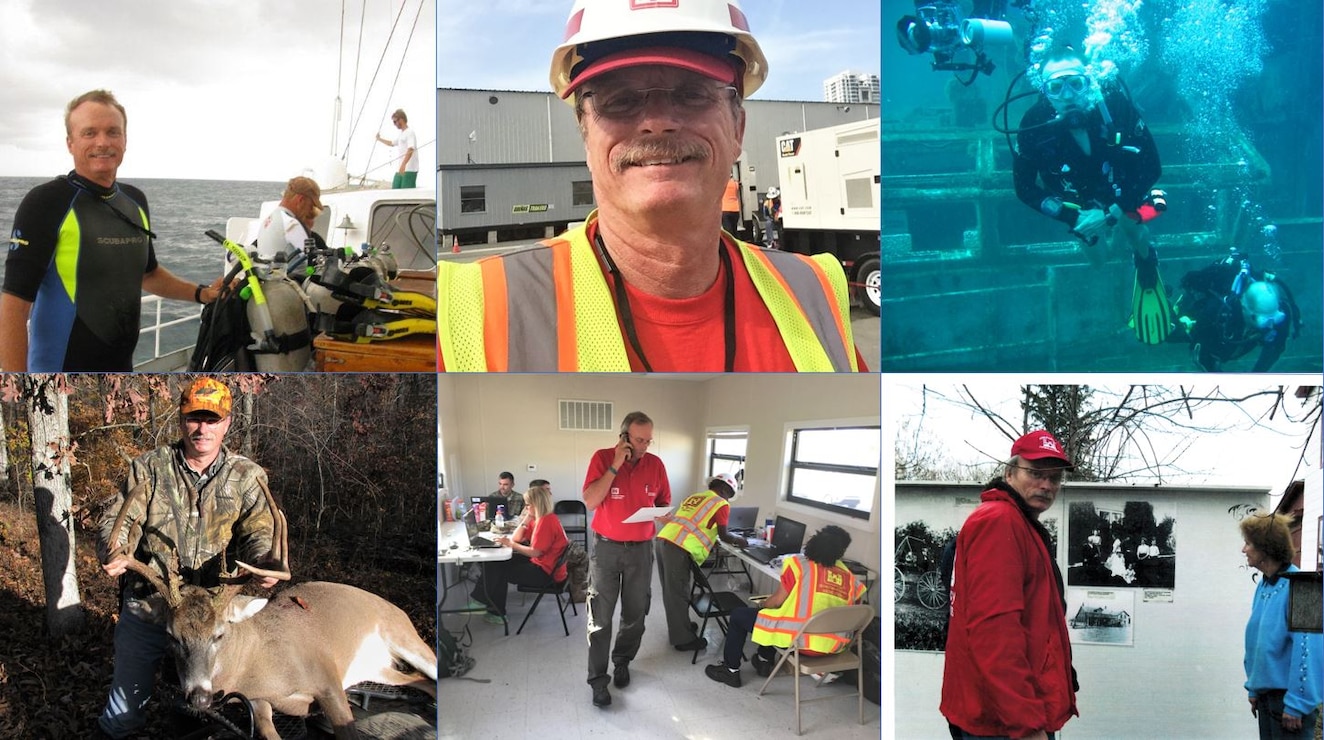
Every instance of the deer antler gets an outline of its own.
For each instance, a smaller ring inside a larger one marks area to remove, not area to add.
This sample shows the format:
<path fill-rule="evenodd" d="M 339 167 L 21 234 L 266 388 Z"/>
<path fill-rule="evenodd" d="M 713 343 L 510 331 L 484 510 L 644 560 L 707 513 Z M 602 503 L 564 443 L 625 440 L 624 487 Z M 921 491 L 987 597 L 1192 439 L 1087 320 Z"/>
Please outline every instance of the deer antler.
<path fill-rule="evenodd" d="M 236 560 L 236 565 L 252 574 L 282 580 L 289 580 L 291 576 L 287 559 L 288 553 L 287 520 L 285 516 L 276 503 L 266 483 L 259 478 L 258 483 L 265 497 L 273 519 L 273 531 L 271 548 L 266 559 L 277 564 L 277 569 L 266 569 L 258 568 L 240 561 Z"/>
<path fill-rule="evenodd" d="M 168 606 L 173 608 L 179 604 L 180 598 L 178 577 L 162 562 L 162 569 L 166 576 L 165 580 L 147 564 L 138 560 L 130 550 L 127 536 L 123 544 L 118 544 L 130 508 L 134 500 L 146 491 L 148 480 L 144 479 L 128 492 L 114 522 L 108 543 L 114 547 L 107 554 L 107 562 L 120 558 L 126 560 L 126 568 L 137 573 L 147 580 L 165 600 Z"/>

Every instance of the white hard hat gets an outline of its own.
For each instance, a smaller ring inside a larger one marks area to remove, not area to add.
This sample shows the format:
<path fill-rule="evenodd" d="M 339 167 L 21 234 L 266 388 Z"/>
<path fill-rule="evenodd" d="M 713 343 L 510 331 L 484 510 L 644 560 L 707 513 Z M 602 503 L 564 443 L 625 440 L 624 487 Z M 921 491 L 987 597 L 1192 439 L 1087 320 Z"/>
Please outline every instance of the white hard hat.
<path fill-rule="evenodd" d="M 739 487 L 734 477 L 726 473 L 718 473 L 710 478 L 708 483 L 710 487 L 714 481 L 720 481 L 728 485 L 733 493 L 738 492 Z"/>
<path fill-rule="evenodd" d="M 774 186 L 769 188 L 767 192 L 767 198 L 776 198 L 780 196 L 780 191 L 778 187 Z"/>
<path fill-rule="evenodd" d="M 715 78 L 722 63 L 713 64 L 713 59 L 733 54 L 743 63 L 743 78 L 737 86 L 744 97 L 751 96 L 767 77 L 767 61 L 752 33 L 737 0 L 630 0 L 576 0 L 566 24 L 563 43 L 555 49 L 551 62 L 550 82 L 557 95 L 566 100 L 578 85 L 590 77 L 612 69 L 643 64 L 662 64 L 679 67 Z"/>

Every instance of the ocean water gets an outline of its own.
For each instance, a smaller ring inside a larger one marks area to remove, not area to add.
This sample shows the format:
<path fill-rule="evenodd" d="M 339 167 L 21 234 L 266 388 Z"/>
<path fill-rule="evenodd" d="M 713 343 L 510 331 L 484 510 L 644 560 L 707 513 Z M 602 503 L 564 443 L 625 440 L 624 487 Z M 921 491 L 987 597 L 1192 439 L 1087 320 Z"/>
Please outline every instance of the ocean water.
<path fill-rule="evenodd" d="M 165 179 L 127 179 L 123 181 L 141 189 L 147 197 L 153 231 L 159 236 L 154 243 L 158 262 L 175 274 L 191 282 L 209 283 L 221 274 L 225 253 L 223 248 L 204 234 L 210 228 L 224 234 L 227 219 L 235 216 L 258 217 L 262 201 L 278 200 L 285 184 L 280 182 L 226 181 Z M 52 178 L 0 177 L 0 233 L 7 239 L 12 230 L 12 220 L 21 200 L 31 188 Z M 196 339 L 197 327 L 195 322 L 167 331 L 163 336 L 163 351 L 189 345 Z M 197 312 L 197 304 L 165 301 L 161 304 L 163 320 L 178 318 Z M 152 338 L 146 332 L 140 337 L 137 360 L 149 358 Z M 5 266 L 0 262 L 0 280 Z"/>
<path fill-rule="evenodd" d="M 1009 138 L 994 127 L 1014 130 L 1038 94 L 1022 78 L 1039 37 L 1097 51 L 1096 77 L 1123 85 L 1155 137 L 1164 172 L 1155 185 L 1168 191 L 1168 211 L 1149 225 L 1171 301 L 1181 296 L 1183 276 L 1228 255 L 1233 246 L 1290 287 L 1306 323 L 1272 371 L 1317 373 L 1324 369 L 1324 335 L 1321 331 L 1324 234 L 1324 14 L 1319 3 L 1274 3 L 1263 0 L 1148 0 L 1142 4 L 1112 0 L 1040 0 L 1037 23 L 1009 9 L 1015 43 L 987 50 L 994 73 L 977 75 L 932 70 L 933 55 L 909 55 L 890 39 L 884 41 L 881 73 L 883 249 L 883 371 L 1102 371 L 1199 372 L 1181 333 L 1159 346 L 1142 345 L 1128 328 L 1135 271 L 1126 248 L 1088 254 L 1063 226 L 1016 199 Z M 915 11 L 910 0 L 882 0 L 885 27 Z M 1223 369 L 1249 372 L 1257 350 Z"/>

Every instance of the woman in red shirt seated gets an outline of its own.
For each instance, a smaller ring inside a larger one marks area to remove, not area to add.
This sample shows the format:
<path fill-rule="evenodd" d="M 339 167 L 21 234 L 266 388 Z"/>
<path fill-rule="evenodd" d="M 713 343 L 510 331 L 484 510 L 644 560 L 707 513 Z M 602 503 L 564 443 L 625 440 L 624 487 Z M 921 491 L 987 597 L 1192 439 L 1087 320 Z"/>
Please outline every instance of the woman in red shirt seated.
<path fill-rule="evenodd" d="M 492 623 L 502 623 L 505 611 L 509 583 L 536 587 L 552 585 L 565 579 L 567 574 L 564 563 L 553 573 L 553 567 L 569 543 L 567 536 L 557 516 L 552 511 L 553 504 L 549 488 L 540 486 L 528 489 L 523 495 L 525 506 L 523 520 L 510 536 L 498 539 L 496 543 L 509 547 L 514 551 L 510 561 L 484 562 L 482 572 L 471 593 L 471 607 L 487 607 L 486 620 Z"/>

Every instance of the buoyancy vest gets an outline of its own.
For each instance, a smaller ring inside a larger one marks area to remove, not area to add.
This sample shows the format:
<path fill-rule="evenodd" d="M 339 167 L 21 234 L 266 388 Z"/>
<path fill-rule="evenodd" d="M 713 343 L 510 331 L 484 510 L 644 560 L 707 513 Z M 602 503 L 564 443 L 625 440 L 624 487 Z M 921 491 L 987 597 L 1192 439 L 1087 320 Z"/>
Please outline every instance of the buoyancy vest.
<path fill-rule="evenodd" d="M 587 372 L 631 372 L 626 347 L 617 319 L 615 301 L 586 232 L 597 216 L 594 212 L 586 225 L 530 248 L 469 263 L 441 262 L 438 278 L 438 337 L 446 371 Z M 855 372 L 858 368 L 850 325 L 847 282 L 839 261 L 829 253 L 809 256 L 758 248 L 723 234 L 722 239 L 737 249 L 759 295 L 775 323 L 797 371 Z"/>
<path fill-rule="evenodd" d="M 828 608 L 853 604 L 861 598 L 865 588 L 840 561 L 829 569 L 801 555 L 787 557 L 784 568 L 793 572 L 795 585 L 779 607 L 762 609 L 758 613 L 751 639 L 757 644 L 785 648 L 790 646 L 795 635 L 812 615 Z M 850 640 L 850 633 L 807 636 L 800 648 L 823 655 L 841 651 Z"/>
<path fill-rule="evenodd" d="M 717 541 L 718 534 L 714 516 L 724 507 L 730 506 L 728 502 L 711 490 L 694 494 L 686 498 L 677 509 L 673 519 L 661 528 L 657 535 L 658 539 L 670 541 L 688 552 L 698 564 L 704 563 Z"/>

